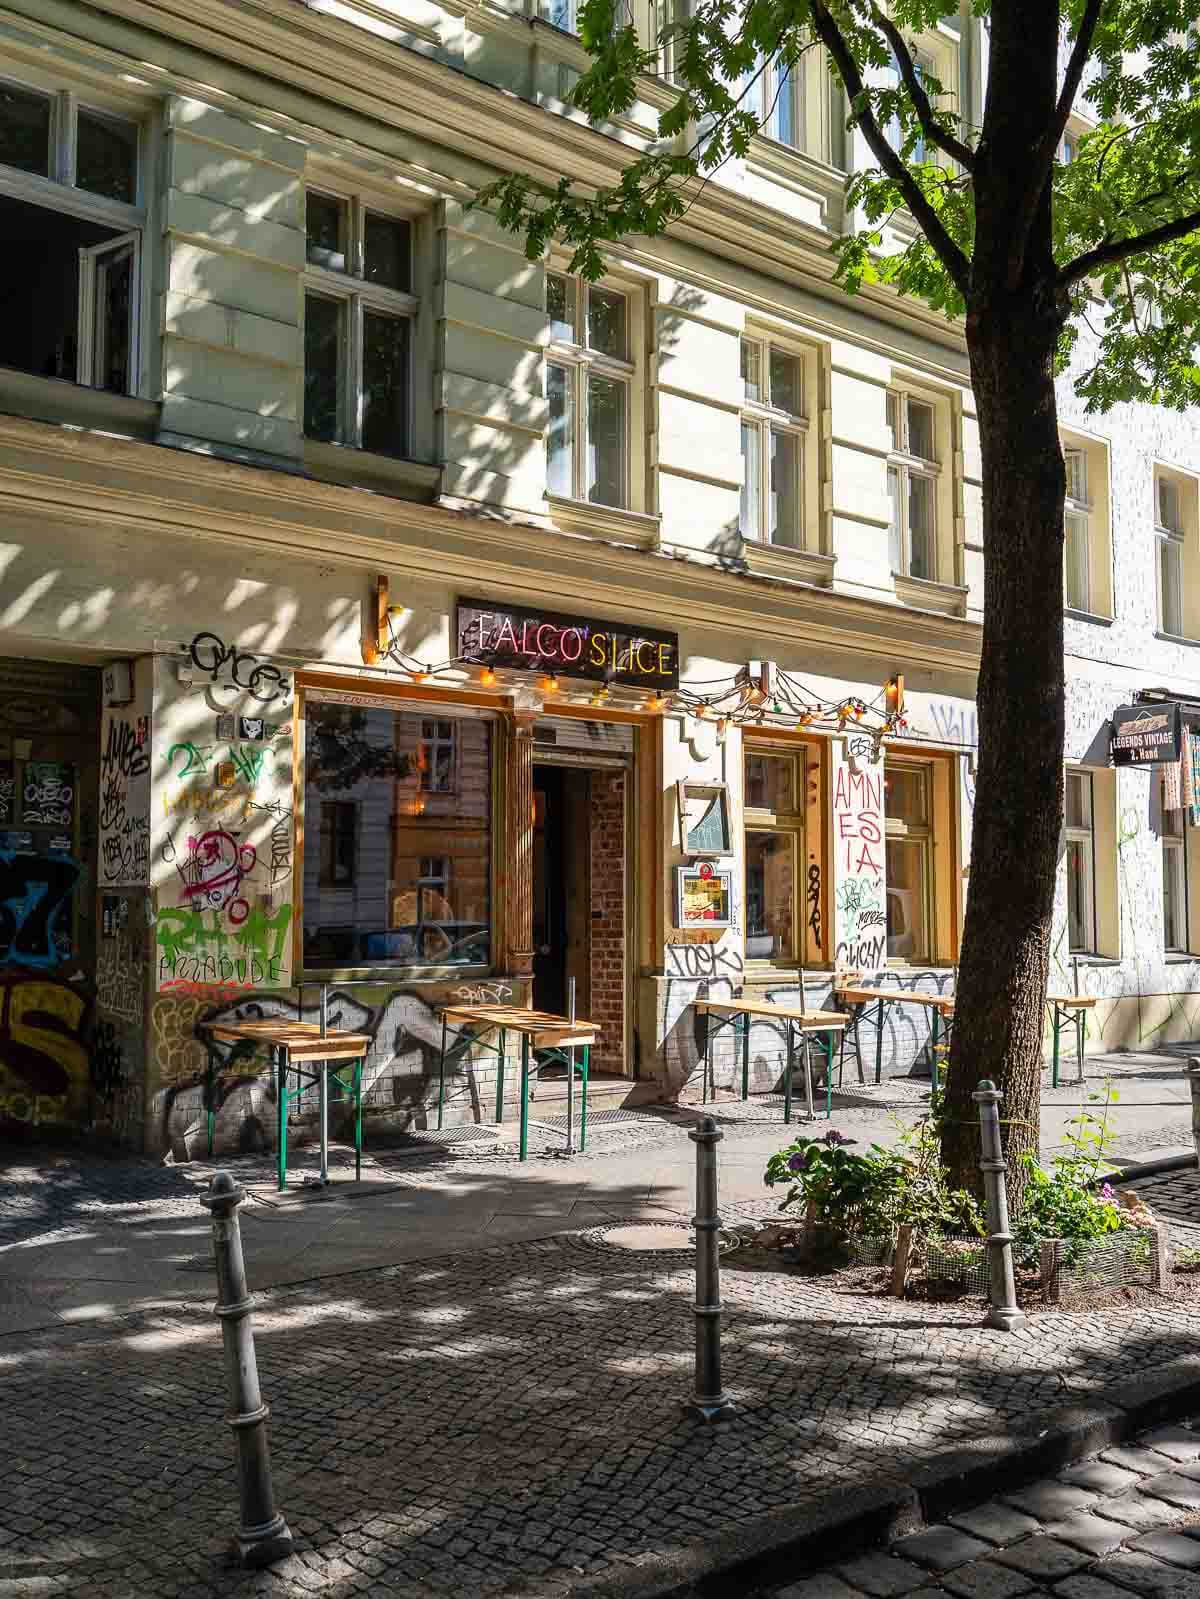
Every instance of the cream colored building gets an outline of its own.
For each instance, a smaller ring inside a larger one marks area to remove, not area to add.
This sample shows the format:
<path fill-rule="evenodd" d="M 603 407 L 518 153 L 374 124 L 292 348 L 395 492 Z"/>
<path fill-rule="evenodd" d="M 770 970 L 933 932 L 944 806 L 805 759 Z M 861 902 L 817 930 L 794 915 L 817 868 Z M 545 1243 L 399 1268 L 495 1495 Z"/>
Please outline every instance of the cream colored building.
<path fill-rule="evenodd" d="M 334 4 L 19 0 L 0 9 L 0 204 L 9 244 L 0 398 L 0 869 L 8 878 L 0 971 L 0 1121 L 107 1131 L 150 1149 L 193 1144 L 202 1125 L 203 1021 L 217 1014 L 314 1014 L 320 983 L 331 985 L 333 1020 L 370 1031 L 369 1106 L 404 1126 L 429 1118 L 447 998 L 528 998 L 557 1010 L 569 991 L 602 1028 L 595 1063 L 620 1097 L 697 1092 L 704 1033 L 691 1001 L 740 992 L 823 1002 L 837 966 L 949 991 L 966 893 L 982 582 L 978 441 L 959 330 L 920 306 L 871 289 L 852 302 L 833 286 L 828 248 L 859 151 L 815 55 L 802 83 L 771 84 L 772 122 L 747 159 L 712 182 L 669 238 L 614 248 L 609 276 L 589 289 L 555 256 L 535 263 L 468 200 L 505 162 L 605 183 L 650 133 L 670 91 L 655 81 L 619 124 L 592 130 L 563 101 L 584 62 L 566 11 L 400 0 Z M 1177 482 L 1183 571 L 1195 565 L 1195 449 L 1182 423 L 1153 416 L 1097 434 L 1068 408 L 1088 589 L 1070 631 L 1072 760 L 1091 763 L 1087 828 L 1094 922 L 1072 924 L 1105 994 L 1104 1041 L 1187 1032 L 1180 962 L 1164 956 L 1152 881 L 1163 870 L 1146 775 L 1109 769 L 1104 719 L 1149 677 L 1200 697 L 1188 645 L 1152 635 L 1154 476 Z M 226 1149 L 270 1141 L 273 1107 L 261 1060 L 221 1074 L 216 1135 Z M 978 100 L 978 57 L 965 21 L 920 42 L 944 82 Z M 489 1120 L 496 1068 L 479 1055 L 451 1072 L 450 1119 Z M 885 1043 L 889 1073 L 927 1062 L 925 1029 L 897 1019 Z M 778 1085 L 783 1038 L 765 1024 L 749 1040 L 753 1087 Z M 903 679 L 905 723 L 877 740 L 888 684 Z M 738 1071 L 728 1042 L 715 1060 L 722 1085 Z M 760 725 L 720 714 L 754 698 Z"/>

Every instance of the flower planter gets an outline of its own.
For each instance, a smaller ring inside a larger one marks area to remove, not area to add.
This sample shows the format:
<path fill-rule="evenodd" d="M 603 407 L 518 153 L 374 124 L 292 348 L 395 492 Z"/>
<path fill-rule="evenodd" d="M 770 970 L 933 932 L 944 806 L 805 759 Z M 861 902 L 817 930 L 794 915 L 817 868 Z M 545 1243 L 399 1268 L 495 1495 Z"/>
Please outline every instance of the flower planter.
<path fill-rule="evenodd" d="M 989 1281 L 988 1257 L 986 1241 L 982 1237 L 928 1239 L 923 1245 L 925 1274 L 931 1281 L 951 1284 L 969 1291 L 984 1294 L 988 1291 Z"/>
<path fill-rule="evenodd" d="M 1041 1248 L 1041 1282 L 1045 1302 L 1054 1303 L 1104 1289 L 1127 1287 L 1161 1288 L 1169 1281 L 1171 1270 L 1168 1232 L 1164 1226 L 1157 1225 L 1124 1228 L 1092 1243 L 1057 1240 L 1044 1241 Z"/>
<path fill-rule="evenodd" d="M 827 1264 L 830 1269 L 851 1266 L 885 1266 L 891 1263 L 895 1242 L 892 1235 L 850 1234 L 823 1223 L 805 1222 L 798 1229 L 797 1241 L 788 1251 L 793 1259 L 808 1264 Z"/>

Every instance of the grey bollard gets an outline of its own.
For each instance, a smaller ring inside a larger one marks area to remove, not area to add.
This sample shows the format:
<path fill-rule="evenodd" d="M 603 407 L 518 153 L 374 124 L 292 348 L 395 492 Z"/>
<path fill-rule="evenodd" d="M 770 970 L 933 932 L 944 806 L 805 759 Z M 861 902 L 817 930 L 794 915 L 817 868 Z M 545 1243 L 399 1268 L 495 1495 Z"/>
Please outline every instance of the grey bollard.
<path fill-rule="evenodd" d="M 979 1106 L 981 1148 L 980 1168 L 984 1177 L 989 1231 L 988 1248 L 990 1305 L 983 1325 L 1009 1332 L 1024 1324 L 1026 1318 L 1017 1305 L 1006 1183 L 1006 1166 L 1002 1149 L 998 1108 L 1003 1095 L 990 1080 L 981 1080 L 971 1097 Z"/>
<path fill-rule="evenodd" d="M 695 1372 L 694 1397 L 689 1408 L 704 1421 L 712 1424 L 733 1414 L 733 1399 L 722 1389 L 720 1331 L 722 1308 L 720 1299 L 719 1234 L 716 1145 L 724 1137 L 712 1117 L 705 1117 L 699 1129 L 691 1131 L 688 1136 L 697 1145 L 696 1170 L 696 1214 L 693 1219 L 696 1239 L 695 1304 Z"/>
<path fill-rule="evenodd" d="M 1197 1157 L 1197 1165 L 1200 1169 L 1200 1058 L 1192 1057 L 1188 1061 L 1186 1070 L 1190 1085 L 1192 1112 L 1192 1135 Z"/>
<path fill-rule="evenodd" d="M 218 1281 L 216 1314 L 221 1320 L 229 1388 L 230 1411 L 228 1417 L 237 1441 L 241 1523 L 236 1541 L 243 1566 L 261 1568 L 292 1553 L 293 1538 L 283 1515 L 275 1509 L 266 1423 L 270 1410 L 261 1397 L 250 1316 L 250 1304 L 237 1209 L 245 1197 L 244 1190 L 224 1170 L 215 1173 L 208 1192 L 200 1201 L 212 1214 L 212 1238 Z"/>

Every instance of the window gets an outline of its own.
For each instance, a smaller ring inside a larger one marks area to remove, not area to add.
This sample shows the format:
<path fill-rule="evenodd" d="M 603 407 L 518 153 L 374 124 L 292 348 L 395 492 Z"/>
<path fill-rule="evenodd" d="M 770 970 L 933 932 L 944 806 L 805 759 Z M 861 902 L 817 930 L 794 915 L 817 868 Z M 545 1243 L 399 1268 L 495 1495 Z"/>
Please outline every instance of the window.
<path fill-rule="evenodd" d="M 1183 810 L 1164 811 L 1162 815 L 1162 834 L 1164 947 L 1167 952 L 1186 952 L 1188 944 L 1187 868 Z"/>
<path fill-rule="evenodd" d="M 803 828 L 804 752 L 749 749 L 744 754 L 745 884 L 745 952 L 747 960 L 772 960 L 791 965 L 803 959 L 797 899 L 804 844 Z"/>
<path fill-rule="evenodd" d="M 411 451 L 411 333 L 419 304 L 412 292 L 412 225 L 408 220 L 377 211 L 359 197 L 350 198 L 309 190 L 306 195 L 304 432 L 310 439 L 359 448 L 381 455 L 404 456 Z"/>
<path fill-rule="evenodd" d="M 764 61 L 760 60 L 742 86 L 741 109 L 755 116 L 764 134 L 782 144 L 796 148 L 805 148 L 805 133 L 804 74 L 803 65 L 791 66 L 780 58 Z"/>
<path fill-rule="evenodd" d="M 891 507 L 889 553 L 893 573 L 928 581 L 937 580 L 937 489 L 940 468 L 936 458 L 935 408 L 933 403 L 896 389 L 887 391 L 886 414 L 891 443 L 887 472 Z"/>
<path fill-rule="evenodd" d="M 136 123 L 78 104 L 72 93 L 51 94 L 0 83 L 0 167 L 7 168 L 0 206 L 0 240 L 4 245 L 0 292 L 5 311 L 0 328 L 0 365 L 123 394 L 136 391 L 141 239 L 144 214 L 139 206 L 139 129 Z"/>
<path fill-rule="evenodd" d="M 1068 937 L 1069 951 L 1092 952 L 1097 951 L 1093 801 L 1093 784 L 1091 774 L 1080 771 L 1067 771 L 1065 781 L 1065 852 L 1067 879 Z"/>
<path fill-rule="evenodd" d="M 630 435 L 635 367 L 631 359 L 631 297 L 618 289 L 549 270 L 546 275 L 546 307 L 550 325 L 550 346 L 546 369 L 548 409 L 547 454 L 547 493 L 619 508 L 630 504 Z"/>
<path fill-rule="evenodd" d="M 1064 594 L 1067 608 L 1087 613 L 1091 607 L 1090 545 L 1091 541 L 1091 504 L 1088 493 L 1088 456 L 1083 449 L 1065 448 L 1063 453 L 1066 472 L 1066 496 L 1064 516 Z"/>
<path fill-rule="evenodd" d="M 888 958 L 916 962 L 932 959 L 930 927 L 933 895 L 932 846 L 933 798 L 929 763 L 885 760 L 886 937 Z"/>
<path fill-rule="evenodd" d="M 937 75 L 931 56 L 926 52 L 909 43 L 909 52 L 913 61 L 918 81 L 923 85 L 931 78 L 936 79 Z M 911 128 L 913 143 L 908 159 L 914 163 L 922 163 L 936 158 L 936 152 L 928 149 L 924 136 L 914 119 Z M 906 135 L 901 126 L 899 117 L 891 117 L 884 128 L 885 138 L 892 149 L 899 153 L 903 147 Z M 885 87 L 905 92 L 898 63 L 893 55 L 887 69 Z"/>
<path fill-rule="evenodd" d="M 802 461 L 806 421 L 804 414 L 804 358 L 765 341 L 744 337 L 741 343 L 741 369 L 744 408 L 741 425 L 743 472 L 739 525 L 743 537 L 796 549 L 803 545 Z"/>
<path fill-rule="evenodd" d="M 488 720 L 439 711 L 436 717 L 399 709 L 351 707 L 309 699 L 305 716 L 304 816 L 320 819 L 320 849 L 305 852 L 303 899 L 304 962 L 311 969 L 358 965 L 419 967 L 486 966 L 490 959 L 492 738 Z"/>
<path fill-rule="evenodd" d="M 1181 486 L 1178 480 L 1161 473 L 1155 475 L 1155 534 L 1157 550 L 1157 568 L 1159 627 L 1162 632 L 1178 637 L 1184 635 L 1184 531 L 1181 501 Z"/>

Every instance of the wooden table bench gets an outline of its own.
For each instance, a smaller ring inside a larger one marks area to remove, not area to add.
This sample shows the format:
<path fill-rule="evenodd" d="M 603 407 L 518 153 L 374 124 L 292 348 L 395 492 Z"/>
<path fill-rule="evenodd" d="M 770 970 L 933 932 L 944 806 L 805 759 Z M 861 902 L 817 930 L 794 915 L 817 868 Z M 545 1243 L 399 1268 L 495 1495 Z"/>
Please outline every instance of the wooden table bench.
<path fill-rule="evenodd" d="M 1060 1041 L 1062 1032 L 1073 1026 L 1076 1034 L 1076 1052 L 1079 1082 L 1084 1081 L 1084 1030 L 1087 1011 L 1095 1007 L 1099 997 L 1076 994 L 1057 994 L 1047 993 L 1046 1004 L 1052 1009 L 1051 1022 L 1053 1035 L 1052 1054 L 1052 1087 L 1059 1087 Z"/>
<path fill-rule="evenodd" d="M 713 1038 L 722 1027 L 733 1026 L 740 1035 L 742 1052 L 742 1100 L 749 1098 L 749 1036 L 752 1017 L 760 1017 L 783 1023 L 786 1030 L 786 1060 L 784 1076 L 784 1121 L 790 1123 L 796 1036 L 800 1036 L 804 1046 L 806 1099 L 809 1119 L 815 1117 L 810 1051 L 812 1037 L 823 1034 L 826 1057 L 826 1117 L 832 1116 L 833 1039 L 835 1034 L 843 1037 L 850 1018 L 844 1012 L 807 1010 L 774 1004 L 769 1001 L 696 999 L 693 1003 L 696 1011 L 719 1020 L 707 1028 L 704 1065 L 703 1100 L 707 1104 L 713 1067 Z"/>
<path fill-rule="evenodd" d="M 590 1022 L 521 1007 L 465 1004 L 437 1007 L 443 1024 L 439 1075 L 438 1128 L 443 1126 L 448 1027 L 458 1025 L 460 1038 L 450 1052 L 453 1057 L 475 1046 L 496 1054 L 498 1065 L 496 1101 L 496 1123 L 503 1120 L 505 1059 L 507 1037 L 510 1032 L 520 1035 L 522 1052 L 519 1160 L 527 1159 L 529 1086 L 531 1071 L 538 1072 L 543 1064 L 564 1064 L 568 1074 L 568 1107 L 572 1107 L 575 1069 L 574 1050 L 582 1048 L 581 1084 L 582 1090 L 580 1153 L 586 1148 L 587 1093 L 590 1047 L 595 1043 L 599 1029 Z M 499 1031 L 499 1043 L 489 1043 L 467 1028 Z M 549 1061 L 533 1063 L 533 1055 L 549 1055 Z"/>
<path fill-rule="evenodd" d="M 897 988 L 856 984 L 844 984 L 834 988 L 834 998 L 850 1010 L 859 1080 L 863 1082 L 863 1073 L 859 1025 L 862 1018 L 872 1005 L 877 1005 L 876 1026 L 876 1086 L 881 1082 L 885 1009 L 889 1005 L 912 1005 L 925 1008 L 931 1012 L 932 1104 L 936 1109 L 939 1093 L 938 1038 L 943 1028 L 948 1033 L 954 1015 L 955 1001 L 953 996 L 935 995 Z"/>

